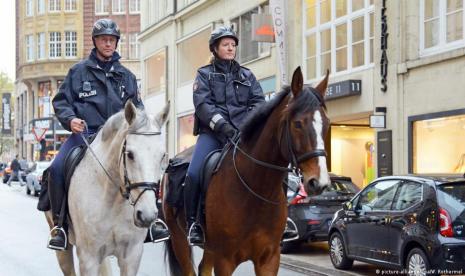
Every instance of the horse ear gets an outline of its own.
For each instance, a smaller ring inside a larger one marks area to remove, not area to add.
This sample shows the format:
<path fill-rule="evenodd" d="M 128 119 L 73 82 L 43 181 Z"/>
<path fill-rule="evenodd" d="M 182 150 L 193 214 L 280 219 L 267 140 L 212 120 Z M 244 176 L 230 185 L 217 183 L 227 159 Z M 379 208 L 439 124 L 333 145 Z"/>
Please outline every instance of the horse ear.
<path fill-rule="evenodd" d="M 328 83 L 329 74 L 329 70 L 327 70 L 325 78 L 314 88 L 319 92 L 323 99 L 326 94 L 327 87 Z"/>
<path fill-rule="evenodd" d="M 168 101 L 164 108 L 156 115 L 155 120 L 161 128 L 162 126 L 166 121 L 168 117 L 170 108 L 170 101 Z"/>
<path fill-rule="evenodd" d="M 303 86 L 303 77 L 302 72 L 300 66 L 296 68 L 293 74 L 291 85 L 291 90 L 295 98 L 302 90 Z"/>
<path fill-rule="evenodd" d="M 132 102 L 130 100 L 126 102 L 125 107 L 124 113 L 125 115 L 126 120 L 130 126 L 133 123 L 136 117 L 136 108 Z"/>

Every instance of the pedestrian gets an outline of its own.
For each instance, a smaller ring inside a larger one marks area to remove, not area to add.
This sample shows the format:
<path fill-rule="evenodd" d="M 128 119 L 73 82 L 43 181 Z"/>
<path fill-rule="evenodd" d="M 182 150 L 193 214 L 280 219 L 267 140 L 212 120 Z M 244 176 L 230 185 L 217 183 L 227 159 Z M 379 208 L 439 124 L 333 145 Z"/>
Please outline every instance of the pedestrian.
<path fill-rule="evenodd" d="M 21 186 L 25 185 L 24 184 L 24 183 L 21 176 L 20 169 L 21 171 L 21 166 L 18 160 L 18 155 L 19 157 L 18 153 L 13 160 L 10 165 L 11 173 L 7 183 L 8 186 L 11 186 L 11 181 L 16 178 L 17 178 L 20 183 Z"/>
<path fill-rule="evenodd" d="M 222 148 L 228 139 L 235 137 L 247 114 L 258 105 L 265 101 L 262 89 L 252 72 L 248 69 L 242 66 L 235 60 L 237 47 L 239 43 L 238 38 L 231 27 L 220 27 L 212 32 L 209 41 L 209 49 L 213 56 L 209 64 L 198 69 L 196 78 L 193 87 L 193 99 L 195 110 L 194 135 L 199 135 L 193 154 L 192 160 L 188 169 L 184 191 L 185 211 L 188 228 L 188 242 L 192 245 L 199 245 L 203 243 L 204 237 L 202 229 L 196 221 L 200 188 L 200 181 L 201 167 L 207 155 L 214 150 Z"/>
<path fill-rule="evenodd" d="M 92 39 L 94 46 L 89 56 L 82 61 L 72 66 L 52 102 L 57 118 L 65 129 L 72 132 L 71 136 L 66 140 L 55 157 L 50 167 L 50 174 L 49 193 L 55 227 L 60 219 L 60 213 L 65 195 L 64 162 L 68 153 L 73 147 L 84 144 L 81 134 L 87 137 L 97 131 L 109 117 L 123 109 L 126 102 L 130 99 L 137 108 L 144 108 L 140 95 L 135 75 L 126 68 L 119 62 L 120 56 L 116 51 L 120 36 L 120 31 L 116 23 L 110 19 L 100 19 L 95 22 L 92 31 Z M 51 230 L 48 247 L 57 250 L 65 250 L 67 246 L 67 226 L 65 213 L 63 228 Z M 150 227 L 156 232 L 150 236 L 169 235 L 167 228 L 155 231 L 155 227 Z"/>

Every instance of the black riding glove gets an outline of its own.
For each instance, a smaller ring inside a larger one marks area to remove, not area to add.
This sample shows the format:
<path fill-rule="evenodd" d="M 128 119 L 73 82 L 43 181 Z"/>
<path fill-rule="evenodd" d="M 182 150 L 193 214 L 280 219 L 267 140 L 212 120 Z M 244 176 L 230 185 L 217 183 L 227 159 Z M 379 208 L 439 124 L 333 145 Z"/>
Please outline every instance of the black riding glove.
<path fill-rule="evenodd" d="M 223 119 L 222 118 L 215 126 L 215 132 L 219 133 L 225 138 L 231 138 L 231 139 L 236 136 L 237 131 L 230 123 Z"/>

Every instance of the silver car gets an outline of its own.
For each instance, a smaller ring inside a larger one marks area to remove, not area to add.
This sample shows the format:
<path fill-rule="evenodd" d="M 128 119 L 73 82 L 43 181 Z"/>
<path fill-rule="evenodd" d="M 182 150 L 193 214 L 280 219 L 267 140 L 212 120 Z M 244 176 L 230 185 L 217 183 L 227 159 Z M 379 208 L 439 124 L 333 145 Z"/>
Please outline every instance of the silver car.
<path fill-rule="evenodd" d="M 43 171 L 49 167 L 51 163 L 50 161 L 40 161 L 35 163 L 33 170 L 26 176 L 26 193 L 31 195 L 38 196 L 41 190 L 41 187 L 40 182 L 42 177 Z"/>

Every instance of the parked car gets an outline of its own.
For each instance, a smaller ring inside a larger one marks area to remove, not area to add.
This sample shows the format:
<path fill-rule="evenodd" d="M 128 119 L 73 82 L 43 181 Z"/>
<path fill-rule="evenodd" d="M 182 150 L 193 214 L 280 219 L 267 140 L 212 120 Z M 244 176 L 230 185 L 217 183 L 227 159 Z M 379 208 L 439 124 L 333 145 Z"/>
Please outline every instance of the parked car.
<path fill-rule="evenodd" d="M 52 161 L 40 161 L 35 163 L 32 170 L 26 177 L 26 192 L 27 194 L 31 194 L 38 197 L 41 190 L 41 185 L 40 185 L 43 172 L 46 169 L 50 166 L 51 162 Z"/>
<path fill-rule="evenodd" d="M 335 212 L 341 209 L 341 204 L 351 199 L 360 189 L 352 182 L 351 178 L 330 173 L 331 184 L 319 195 L 315 196 L 307 196 L 299 177 L 289 173 L 288 184 L 291 189 L 288 189 L 288 220 L 287 225 L 288 229 L 294 230 L 299 235 L 294 238 L 282 241 L 281 246 L 281 253 L 286 254 L 291 252 L 302 243 L 306 242 L 323 241 L 328 240 L 328 227 L 332 219 Z M 300 187 L 297 195 L 292 190 L 295 186 Z"/>
<path fill-rule="evenodd" d="M 3 171 L 3 183 L 7 183 L 9 179 L 11 174 L 11 170 L 10 166 L 11 162 L 10 161 Z M 26 174 L 29 172 L 25 171 L 21 171 L 21 176 L 23 181 L 25 182 L 26 180 Z M 17 177 L 11 181 L 18 181 Z"/>
<path fill-rule="evenodd" d="M 356 260 L 391 268 L 402 269 L 411 272 L 415 271 L 416 275 L 443 274 L 445 270 L 463 270 L 465 262 L 465 179 L 463 175 L 409 175 L 399 176 L 381 177 L 373 182 L 360 192 L 350 201 L 344 204 L 342 209 L 336 213 L 330 227 L 329 234 L 330 258 L 334 266 L 339 269 L 349 269 Z"/>

